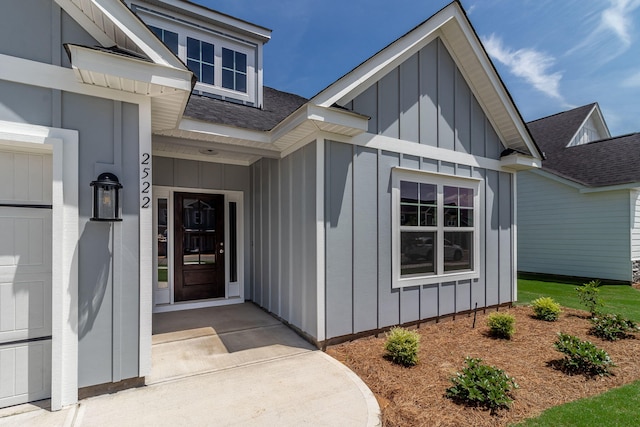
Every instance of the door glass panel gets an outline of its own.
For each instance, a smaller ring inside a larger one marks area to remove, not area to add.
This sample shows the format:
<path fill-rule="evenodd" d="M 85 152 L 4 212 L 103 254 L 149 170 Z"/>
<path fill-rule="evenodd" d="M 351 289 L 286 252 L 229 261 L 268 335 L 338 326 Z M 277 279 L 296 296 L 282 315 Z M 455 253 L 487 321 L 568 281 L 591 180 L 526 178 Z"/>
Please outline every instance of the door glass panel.
<path fill-rule="evenodd" d="M 167 227 L 168 221 L 167 199 L 158 199 L 157 222 L 157 242 L 158 246 L 157 253 L 157 260 L 158 270 L 157 274 L 158 280 L 158 288 L 163 289 L 168 288 L 168 238 Z"/>
<path fill-rule="evenodd" d="M 215 264 L 216 260 L 216 216 L 215 207 L 197 198 L 185 198 L 183 201 L 183 265 L 192 265 Z"/>

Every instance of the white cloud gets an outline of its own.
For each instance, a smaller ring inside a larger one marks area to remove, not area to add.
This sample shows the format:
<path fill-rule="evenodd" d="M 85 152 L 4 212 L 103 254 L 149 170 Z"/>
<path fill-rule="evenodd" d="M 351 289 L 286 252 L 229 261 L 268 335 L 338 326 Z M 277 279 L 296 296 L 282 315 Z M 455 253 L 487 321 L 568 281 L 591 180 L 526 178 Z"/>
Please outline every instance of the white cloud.
<path fill-rule="evenodd" d="M 633 22 L 630 18 L 630 14 L 637 8 L 640 7 L 640 0 L 610 0 L 610 6 L 601 13 L 600 18 L 600 24 L 597 30 L 608 30 L 614 33 L 623 44 L 626 47 L 630 46 L 632 38 L 631 35 L 633 28 Z"/>
<path fill-rule="evenodd" d="M 560 94 L 559 85 L 562 75 L 560 72 L 549 72 L 555 62 L 555 58 L 547 54 L 528 48 L 512 50 L 504 46 L 502 40 L 493 33 L 488 37 L 482 39 L 483 43 L 489 55 L 496 60 L 507 66 L 512 73 L 517 76 L 522 78 L 538 90 L 553 98 L 564 101 Z"/>
<path fill-rule="evenodd" d="M 632 45 L 634 32 L 634 23 L 632 14 L 636 9 L 640 7 L 640 0 L 609 0 L 609 6 L 599 13 L 599 23 L 595 27 L 585 39 L 566 53 L 571 54 L 580 50 L 587 49 L 594 57 L 599 57 L 598 63 L 606 63 L 623 53 Z M 618 47 L 613 47 L 610 42 L 614 43 L 618 40 Z M 594 55 L 593 54 L 597 49 L 598 54 Z"/>

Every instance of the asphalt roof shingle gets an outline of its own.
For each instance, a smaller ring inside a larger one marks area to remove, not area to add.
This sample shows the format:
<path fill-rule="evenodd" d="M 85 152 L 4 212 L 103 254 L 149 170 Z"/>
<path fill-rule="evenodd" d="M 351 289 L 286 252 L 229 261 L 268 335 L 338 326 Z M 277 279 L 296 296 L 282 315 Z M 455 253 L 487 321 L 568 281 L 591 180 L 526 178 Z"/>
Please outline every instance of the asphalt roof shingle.
<path fill-rule="evenodd" d="M 247 129 L 259 131 L 268 131 L 272 129 L 279 123 L 309 100 L 294 94 L 284 92 L 264 86 L 264 100 L 262 109 L 200 95 L 192 94 L 185 110 L 184 116 L 189 118 Z"/>
<path fill-rule="evenodd" d="M 562 177 L 579 183 L 589 187 L 598 187 L 634 183 L 640 183 L 640 133 L 636 133 L 595 141 L 585 144 L 570 147 L 566 147 L 593 108 L 595 104 L 590 104 L 578 108 L 526 123 L 537 144 L 545 154 L 546 158 L 542 163 L 542 169 Z"/>

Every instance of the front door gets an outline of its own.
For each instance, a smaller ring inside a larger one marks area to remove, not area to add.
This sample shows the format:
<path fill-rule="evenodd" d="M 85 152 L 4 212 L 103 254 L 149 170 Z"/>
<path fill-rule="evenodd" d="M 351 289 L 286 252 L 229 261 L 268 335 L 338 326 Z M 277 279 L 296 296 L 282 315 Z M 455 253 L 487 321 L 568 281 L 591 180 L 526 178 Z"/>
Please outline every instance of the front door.
<path fill-rule="evenodd" d="M 175 193 L 175 225 L 174 229 L 175 237 L 175 273 L 174 298 L 175 302 L 214 298 L 225 297 L 224 222 L 224 196 L 215 194 Z"/>

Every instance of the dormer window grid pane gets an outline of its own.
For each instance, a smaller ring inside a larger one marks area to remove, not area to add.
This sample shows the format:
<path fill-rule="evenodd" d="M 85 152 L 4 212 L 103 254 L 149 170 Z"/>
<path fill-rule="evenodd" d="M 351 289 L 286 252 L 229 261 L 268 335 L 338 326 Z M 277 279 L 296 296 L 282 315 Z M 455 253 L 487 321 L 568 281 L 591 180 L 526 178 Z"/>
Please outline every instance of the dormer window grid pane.
<path fill-rule="evenodd" d="M 150 25 L 149 28 L 175 55 L 178 55 L 178 34 L 174 32 Z"/>
<path fill-rule="evenodd" d="M 235 90 L 241 92 L 246 92 L 247 88 L 247 58 L 246 54 L 222 47 L 222 86 L 225 88 Z"/>
<path fill-rule="evenodd" d="M 214 45 L 206 42 L 189 37 L 187 37 L 187 65 L 196 75 L 198 81 L 213 85 L 214 83 Z"/>

